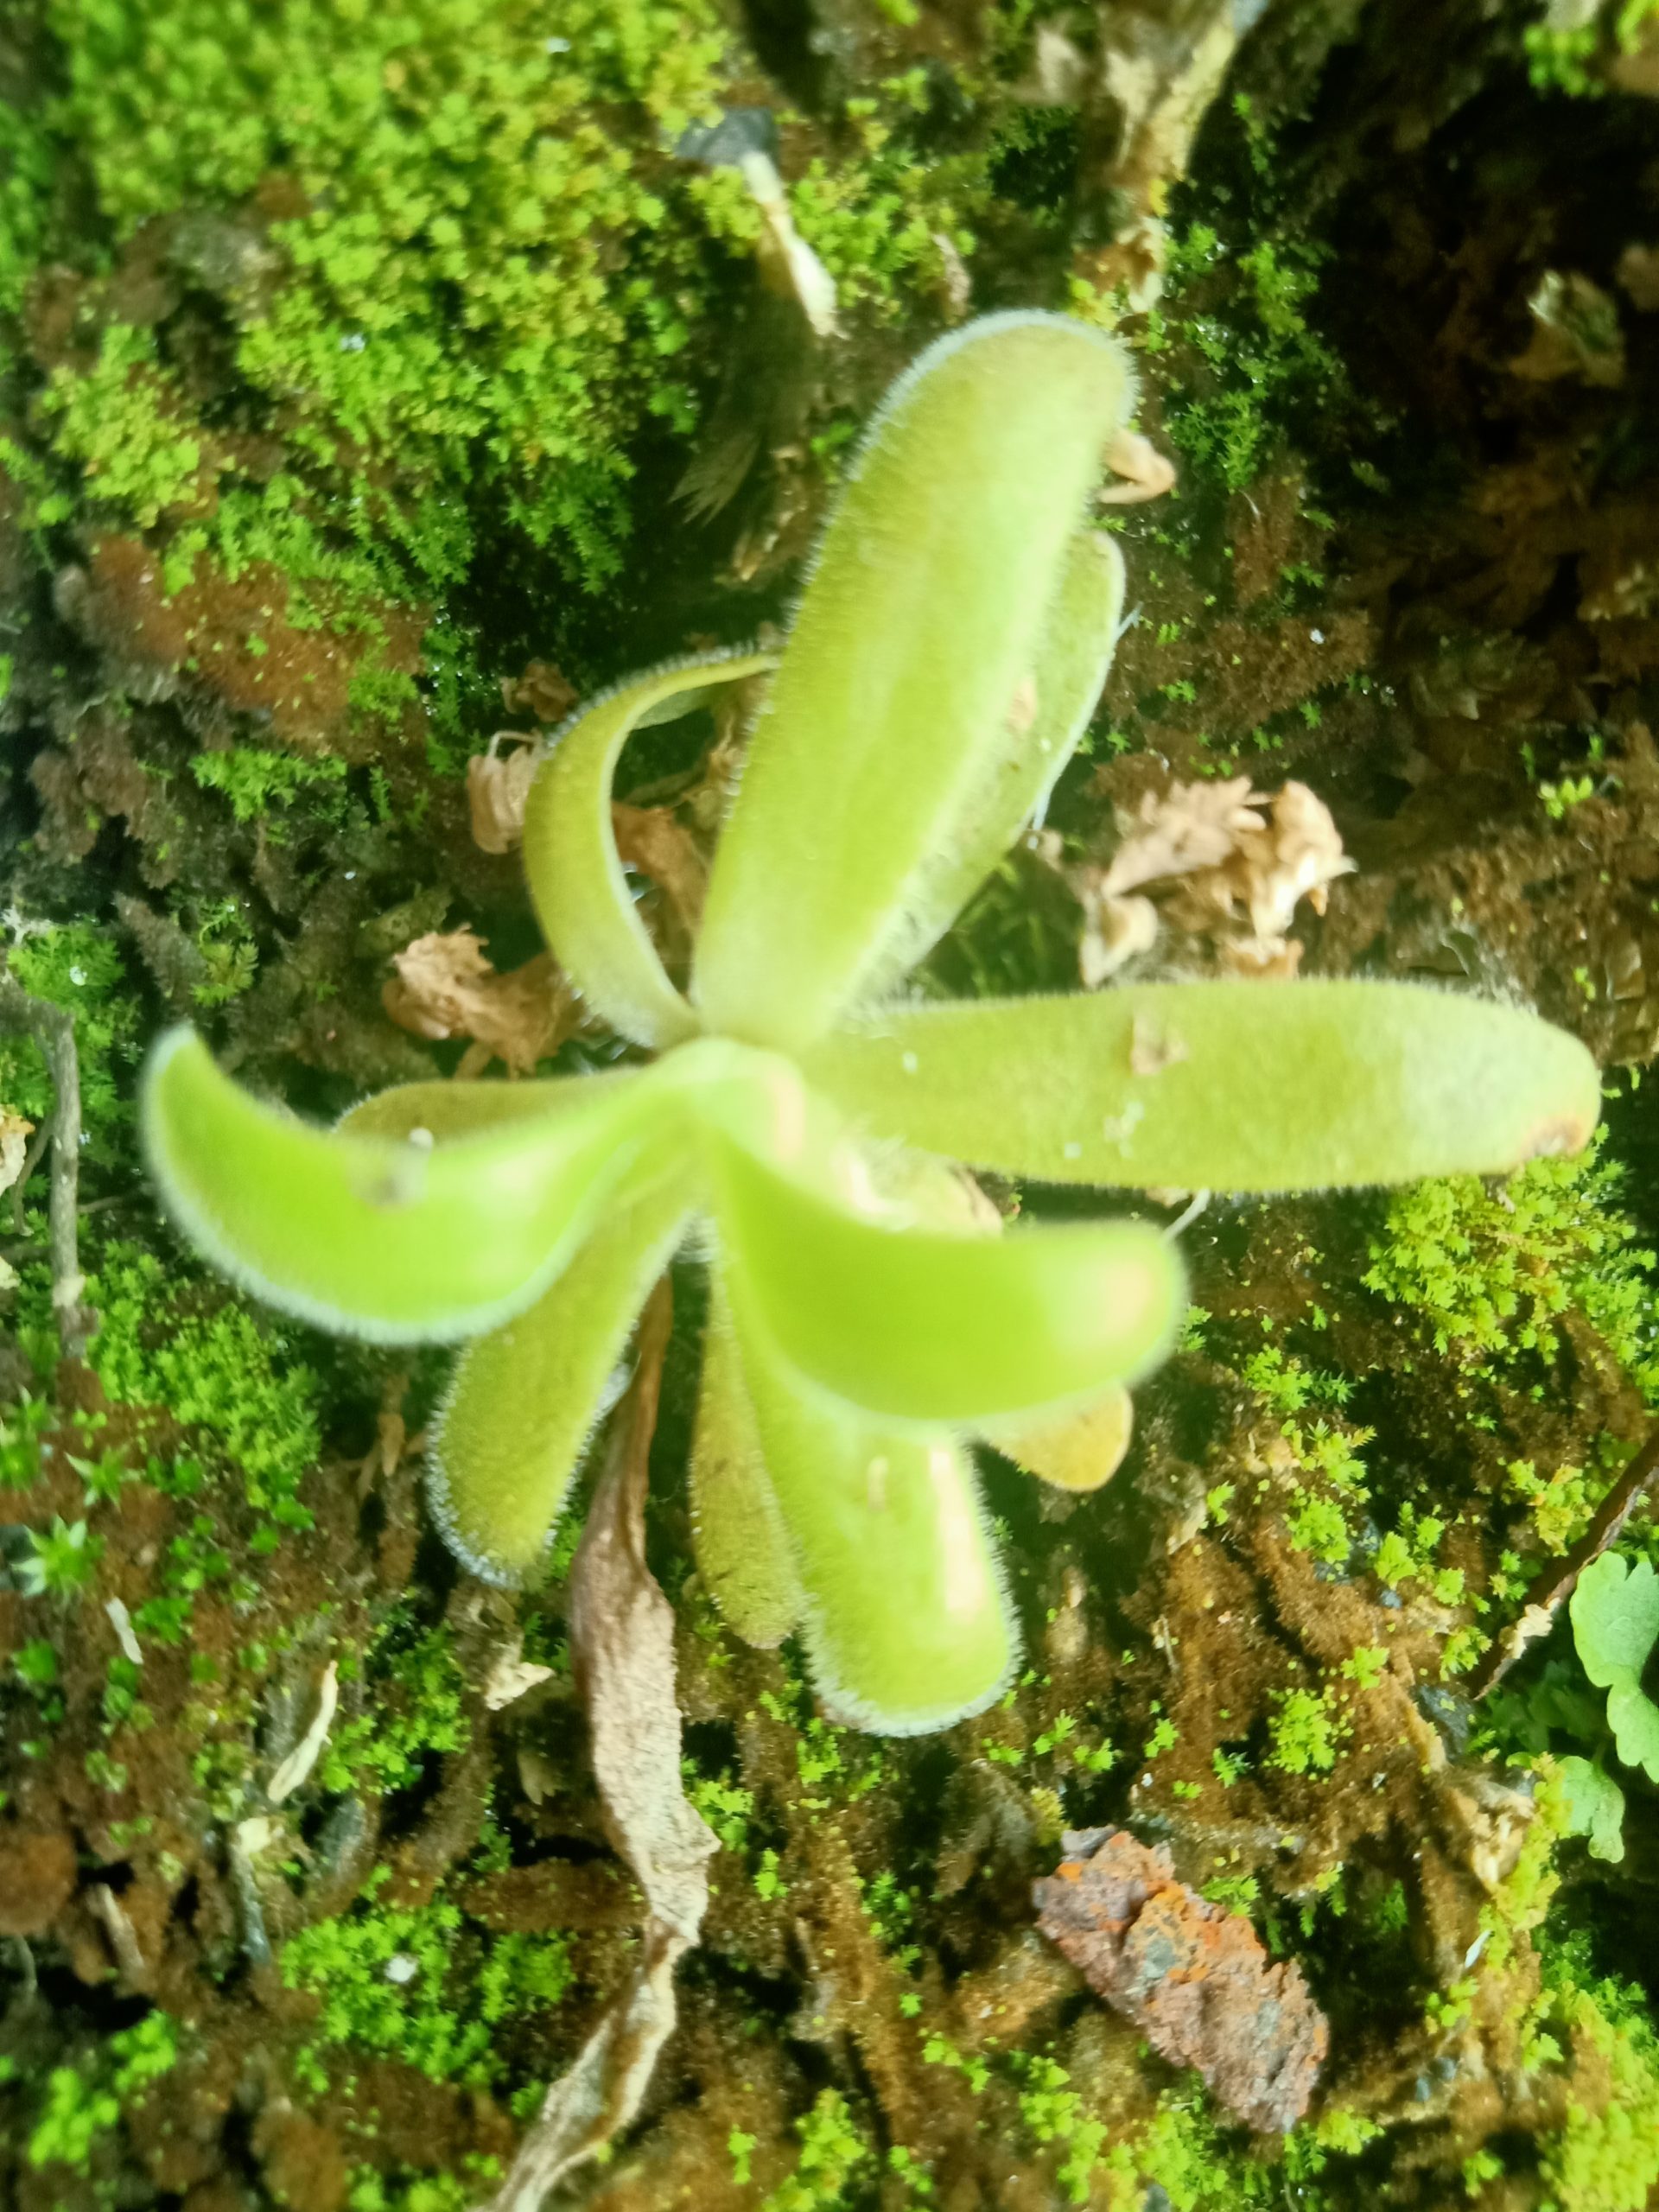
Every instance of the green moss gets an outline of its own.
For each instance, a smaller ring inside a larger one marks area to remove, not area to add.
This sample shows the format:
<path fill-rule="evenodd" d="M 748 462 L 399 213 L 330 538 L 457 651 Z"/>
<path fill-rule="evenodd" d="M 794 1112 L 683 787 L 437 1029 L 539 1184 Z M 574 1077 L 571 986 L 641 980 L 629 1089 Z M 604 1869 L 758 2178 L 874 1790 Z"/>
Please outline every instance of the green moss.
<path fill-rule="evenodd" d="M 1527 1353 L 1554 1354 L 1560 1317 L 1575 1308 L 1597 1329 L 1652 1405 L 1659 1403 L 1659 1355 L 1651 1252 L 1639 1247 L 1630 1222 L 1618 1208 L 1624 1170 L 1599 1158 L 1599 1143 L 1574 1159 L 1539 1159 L 1491 1190 L 1474 1176 L 1438 1179 L 1408 1186 L 1389 1198 L 1382 1233 L 1372 1242 L 1366 1287 L 1412 1313 L 1433 1346 L 1470 1366 L 1511 1364 Z"/>
<path fill-rule="evenodd" d="M 369 1707 L 334 1728 L 316 1770 L 325 1790 L 341 1791 L 366 1784 L 385 1794 L 418 1782 L 429 1757 L 465 1750 L 471 1738 L 463 1707 L 464 1683 L 444 1625 L 421 1631 L 405 1610 L 399 1607 L 377 1632 L 363 1662 Z"/>
<path fill-rule="evenodd" d="M 1239 492 L 1255 480 L 1295 416 L 1329 402 L 1342 384 L 1341 365 L 1306 320 L 1306 309 L 1318 290 L 1319 254 L 1304 243 L 1262 237 L 1245 251 L 1233 251 L 1208 224 L 1199 222 L 1171 238 L 1165 307 L 1149 318 L 1146 349 L 1160 353 L 1174 340 L 1197 362 L 1197 372 L 1173 387 L 1165 416 L 1167 432 L 1197 477 L 1222 492 Z"/>
<path fill-rule="evenodd" d="M 143 2098 L 152 2084 L 171 2070 L 177 2061 L 180 2048 L 178 2026 L 168 2013 L 154 2009 L 135 2024 L 111 2034 L 95 2059 L 84 2066 L 54 2067 L 46 2076 L 43 2096 L 26 2145 L 29 2166 L 61 2164 L 84 2171 L 98 2139 L 118 2125 L 124 2109 Z"/>
<path fill-rule="evenodd" d="M 1552 20 L 1527 26 L 1523 36 L 1530 79 L 1535 89 L 1580 97 L 1599 95 L 1606 90 L 1605 79 L 1592 67 L 1606 50 L 1629 54 L 1640 44 L 1643 30 L 1656 13 L 1656 0 L 1618 0 L 1586 22 L 1573 22 L 1560 27 Z M 1545 10 L 1550 17 L 1559 12 L 1553 5 Z"/>
<path fill-rule="evenodd" d="M 138 1055 L 143 1018 L 137 1001 L 125 988 L 125 964 L 110 937 L 90 922 L 40 928 L 29 925 L 9 950 L 8 966 L 17 981 L 34 995 L 71 1011 L 74 1016 L 83 1128 L 83 1160 L 100 1167 L 121 1162 L 130 1149 L 132 1128 L 130 1079 Z M 46 1069 L 33 1040 L 0 1035 L 0 1101 L 41 1126 L 54 1111 L 54 1096 Z"/>
<path fill-rule="evenodd" d="M 200 499 L 204 454 L 202 441 L 185 429 L 187 402 L 176 378 L 162 369 L 153 332 L 113 322 L 102 331 L 97 363 L 87 371 L 54 368 L 40 403 L 41 414 L 52 423 L 51 442 L 57 454 L 82 466 L 89 493 L 99 502 L 119 506 L 143 529 L 153 525 L 162 512 Z"/>
<path fill-rule="evenodd" d="M 1009 2059 L 1020 2084 L 1019 2107 L 1021 2122 L 1039 2145 L 1056 2145 L 1061 2155 L 1057 2164 L 1054 2181 L 1065 2202 L 1077 2206 L 1090 2202 L 1092 2180 L 1107 2133 L 1103 2122 L 1088 2116 L 1065 2068 L 1047 2056 L 1014 2054 Z"/>
<path fill-rule="evenodd" d="M 1547 2025 L 1558 2037 L 1587 2044 L 1605 2070 L 1609 2089 L 1605 2105 L 1594 2112 L 1574 2102 L 1564 2126 L 1541 2145 L 1541 2169 L 1550 2195 L 1540 2212 L 1643 2212 L 1659 2178 L 1659 2046 L 1643 1994 L 1635 1986 L 1593 1974 L 1581 1945 L 1543 1945 L 1542 1948 L 1551 2009 Z"/>
<path fill-rule="evenodd" d="M 269 813 L 274 806 L 290 807 L 303 795 L 326 798 L 344 785 L 346 765 L 338 760 L 308 760 L 256 747 L 242 747 L 198 755 L 191 762 L 192 775 L 201 788 L 217 791 L 226 798 L 238 823 L 246 823 Z"/>
<path fill-rule="evenodd" d="M 503 2079 L 506 2063 L 497 2044 L 503 2024 L 559 2004 L 572 1985 L 568 1942 L 563 1936 L 490 1935 L 442 1896 L 408 1911 L 365 1903 L 301 1931 L 283 1948 L 280 1968 L 287 1987 L 311 1992 L 320 1998 L 319 2047 L 338 2045 L 401 2060 L 431 2079 L 485 2088 Z M 315 2048 L 301 2062 L 302 2076 L 315 2086 L 323 2069 Z"/>
<path fill-rule="evenodd" d="M 1276 1706 L 1268 1723 L 1270 1746 L 1266 1764 L 1296 1776 L 1328 1772 L 1335 1766 L 1341 1744 L 1352 1731 L 1337 1707 L 1333 1693 L 1329 1689 L 1318 1693 L 1298 1688 L 1274 1694 Z"/>
<path fill-rule="evenodd" d="M 65 57 L 67 88 L 47 111 L 56 142 L 77 148 L 113 237 L 177 208 L 234 208 L 274 176 L 288 202 L 268 233 L 283 275 L 275 283 L 255 232 L 216 241 L 224 266 L 210 273 L 238 309 L 234 366 L 263 404 L 301 408 L 291 442 L 334 480 L 346 504 L 362 502 L 427 586 L 456 576 L 471 552 L 463 494 L 482 474 L 534 543 L 561 542 L 591 582 L 614 570 L 626 465 L 620 449 L 641 413 L 686 414 L 686 391 L 674 366 L 711 275 L 693 201 L 658 149 L 714 106 L 726 39 L 708 0 L 571 0 L 550 40 L 543 10 L 492 0 L 407 0 L 394 8 L 216 0 L 53 0 L 47 12 Z"/>
<path fill-rule="evenodd" d="M 461 2160 L 461 2172 L 421 2174 L 404 2166 L 385 2173 L 369 2166 L 361 2167 L 353 2173 L 346 2197 L 347 2212 L 467 2212 L 489 2193 L 489 2184 L 500 2177 L 499 2160 L 469 2153 Z"/>
<path fill-rule="evenodd" d="M 810 2111 L 795 2123 L 801 2146 L 794 2172 L 766 2198 L 761 2212 L 849 2212 L 861 2174 L 874 2160 L 873 2148 L 856 2126 L 844 2095 L 831 2088 L 820 2092 Z"/>
<path fill-rule="evenodd" d="M 297 1498 L 300 1482 L 319 1456 L 322 1391 L 315 1372 L 297 1356 L 286 1330 L 231 1298 L 205 1313 L 195 1286 L 170 1276 L 156 1256 L 131 1243 L 111 1242 L 99 1251 L 88 1290 L 103 1319 L 88 1355 L 107 1394 L 117 1403 L 166 1406 L 178 1422 L 200 1430 L 243 1470 L 250 1501 L 278 1527 L 308 1527 L 311 1516 Z"/>

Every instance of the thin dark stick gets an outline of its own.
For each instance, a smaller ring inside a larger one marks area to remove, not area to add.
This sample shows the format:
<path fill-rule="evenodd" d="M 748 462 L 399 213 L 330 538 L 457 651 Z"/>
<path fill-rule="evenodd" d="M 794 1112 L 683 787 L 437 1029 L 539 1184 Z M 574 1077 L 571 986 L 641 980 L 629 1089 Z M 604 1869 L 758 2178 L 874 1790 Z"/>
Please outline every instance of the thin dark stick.
<path fill-rule="evenodd" d="M 81 1125 L 77 1051 L 72 1013 L 28 993 L 15 977 L 0 970 L 0 1027 L 32 1036 L 40 1050 L 54 1088 L 55 1104 L 51 1122 L 52 1157 L 48 1212 L 53 1296 L 63 1353 L 69 1359 L 80 1359 L 97 1325 L 97 1315 L 81 1301 L 85 1281 L 79 1267 L 77 1221 L 78 1173 Z"/>
<path fill-rule="evenodd" d="M 1616 1540 L 1625 1522 L 1659 1465 L 1659 1427 L 1653 1430 L 1599 1504 L 1581 1540 L 1532 1587 L 1520 1618 L 1495 1640 L 1470 1678 L 1469 1695 L 1477 1700 L 1495 1688 L 1530 1644 L 1549 1630 L 1559 1607 L 1570 1594 L 1580 1574 Z"/>

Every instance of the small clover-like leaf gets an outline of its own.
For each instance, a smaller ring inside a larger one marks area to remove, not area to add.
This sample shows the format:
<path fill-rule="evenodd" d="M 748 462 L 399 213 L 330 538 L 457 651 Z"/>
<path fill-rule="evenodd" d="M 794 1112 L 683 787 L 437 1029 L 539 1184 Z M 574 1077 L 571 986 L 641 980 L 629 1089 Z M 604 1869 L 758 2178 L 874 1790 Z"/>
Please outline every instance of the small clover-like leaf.
<path fill-rule="evenodd" d="M 1659 1708 L 1642 1688 L 1642 1674 L 1659 1637 L 1659 1574 L 1645 1558 L 1630 1561 L 1610 1551 L 1591 1562 L 1580 1575 L 1570 1602 L 1570 1614 L 1578 1655 L 1592 1683 L 1608 1691 L 1607 1716 L 1619 1759 L 1628 1766 L 1643 1769 L 1652 1781 L 1659 1782 Z"/>

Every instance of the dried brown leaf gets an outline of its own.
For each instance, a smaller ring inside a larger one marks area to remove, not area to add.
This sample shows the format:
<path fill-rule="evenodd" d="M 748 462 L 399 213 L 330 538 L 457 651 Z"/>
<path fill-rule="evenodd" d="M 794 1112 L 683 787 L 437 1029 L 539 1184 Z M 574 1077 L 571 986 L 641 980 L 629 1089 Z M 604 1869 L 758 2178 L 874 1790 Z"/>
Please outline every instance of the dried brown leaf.
<path fill-rule="evenodd" d="M 673 1977 L 678 1959 L 696 1942 L 708 1899 L 707 1861 L 719 1846 L 684 1796 L 681 1783 L 681 1738 L 673 1661 L 673 1612 L 645 1563 L 644 1516 L 649 1452 L 672 1315 L 666 1282 L 653 1294 L 642 1319 L 635 1376 L 620 1413 L 570 1576 L 569 1632 L 576 1679 L 589 1715 L 594 1765 L 608 1834 L 645 1892 L 649 1916 L 632 1972 L 571 2067 L 551 2087 L 489 2212 L 534 2212 L 563 2177 L 593 2157 L 635 2116 L 677 2016 Z"/>
<path fill-rule="evenodd" d="M 612 806 L 613 830 L 619 855 L 623 862 L 649 877 L 664 892 L 688 936 L 695 934 L 701 919 L 707 880 L 707 865 L 693 834 L 681 823 L 671 806 L 639 807 L 617 803 Z"/>
<path fill-rule="evenodd" d="M 485 753 L 470 757 L 467 763 L 467 791 L 473 838 L 481 849 L 493 855 L 505 855 L 522 843 L 526 805 L 540 755 L 535 741 L 515 733 L 499 731 L 492 737 Z M 503 744 L 517 747 L 518 750 L 502 753 Z"/>
<path fill-rule="evenodd" d="M 554 728 L 569 715 L 579 702 L 578 690 L 555 664 L 532 660 L 518 679 L 501 678 L 501 690 L 505 709 L 510 713 L 528 713 L 546 727 Z"/>
<path fill-rule="evenodd" d="M 463 1036 L 474 1040 L 457 1072 L 466 1077 L 476 1074 L 493 1058 L 501 1058 L 511 1075 L 528 1074 L 574 1031 L 579 1017 L 575 999 L 549 954 L 542 954 L 505 975 L 493 969 L 475 932 L 464 929 L 422 936 L 393 957 L 397 974 L 385 987 L 382 1001 L 392 1020 L 417 1035 L 435 1040 Z"/>
<path fill-rule="evenodd" d="M 10 1189 L 22 1175 L 28 1154 L 28 1140 L 34 1124 L 8 1107 L 0 1104 L 0 1192 Z"/>
<path fill-rule="evenodd" d="M 1096 1993 L 1130 2019 L 1166 2060 L 1197 2068 L 1219 2102 L 1245 2124 L 1261 2132 L 1286 2133 L 1305 2113 L 1328 2048 L 1329 2031 L 1294 1961 L 1272 1964 L 1248 1919 L 1210 1903 L 1176 1879 L 1167 1849 L 1146 1847 L 1123 1829 L 1067 1833 L 1056 1874 L 1033 1885 L 1040 1929 L 1080 1970 Z"/>

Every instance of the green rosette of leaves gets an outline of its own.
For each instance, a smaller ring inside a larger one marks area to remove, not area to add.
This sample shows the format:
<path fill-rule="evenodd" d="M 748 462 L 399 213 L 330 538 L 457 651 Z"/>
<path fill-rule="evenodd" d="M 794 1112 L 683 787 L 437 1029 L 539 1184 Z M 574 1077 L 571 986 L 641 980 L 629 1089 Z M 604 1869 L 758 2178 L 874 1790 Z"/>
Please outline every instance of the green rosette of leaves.
<path fill-rule="evenodd" d="M 143 1116 L 155 1179 L 179 1224 L 212 1260 L 260 1298 L 324 1327 L 383 1340 L 465 1343 L 432 1444 L 432 1497 L 452 1543 L 476 1572 L 505 1583 L 535 1576 L 652 1281 L 688 1240 L 708 1259 L 712 1294 L 691 1476 L 699 1567 L 734 1630 L 762 1644 L 799 1632 L 822 1697 L 841 1719 L 893 1733 L 942 1727 L 994 1700 L 1016 1666 L 1017 1630 L 974 1475 L 976 1437 L 1076 1487 L 1089 1440 L 1127 1434 L 1126 1388 L 1167 1351 L 1185 1303 L 1179 1255 L 1161 1230 L 1131 1219 L 1004 1230 L 956 1162 L 1059 1183 L 1265 1191 L 1507 1168 L 1542 1147 L 1580 1145 L 1599 1111 L 1595 1068 L 1575 1041 L 1517 1009 L 1395 984 L 1197 982 L 1005 1001 L 907 1002 L 900 986 L 1046 798 L 1094 710 L 1121 620 L 1123 569 L 1114 544 L 1084 521 L 1103 456 L 1133 404 L 1124 354 L 1103 334 L 1062 318 L 1018 313 L 977 321 L 930 349 L 890 393 L 842 489 L 762 708 L 715 859 L 690 992 L 671 983 L 637 916 L 611 834 L 611 777 L 632 730 L 773 664 L 756 654 L 645 674 L 585 709 L 550 745 L 532 786 L 524 841 L 529 887 L 554 953 L 594 1010 L 639 1052 L 638 1064 L 607 1075 L 510 1084 L 420 1083 L 370 1098 L 329 1133 L 305 1126 L 237 1089 L 188 1031 L 162 1039 L 148 1069 Z M 1136 1022 L 1181 1044 L 1156 1073 L 1137 1073 Z"/>

